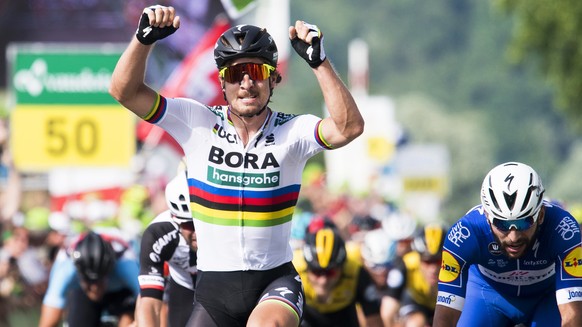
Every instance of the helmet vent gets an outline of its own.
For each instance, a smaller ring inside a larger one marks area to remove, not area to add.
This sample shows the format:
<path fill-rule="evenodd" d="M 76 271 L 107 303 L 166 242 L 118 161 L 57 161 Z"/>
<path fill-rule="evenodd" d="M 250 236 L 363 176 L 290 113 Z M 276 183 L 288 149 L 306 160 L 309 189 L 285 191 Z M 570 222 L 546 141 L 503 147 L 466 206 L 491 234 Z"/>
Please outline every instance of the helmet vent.
<path fill-rule="evenodd" d="M 500 210 L 500 207 L 495 196 L 493 189 L 489 188 L 488 192 L 489 190 L 490 197 L 493 202 L 493 204 L 497 210 Z"/>
<path fill-rule="evenodd" d="M 228 40 L 224 37 L 224 36 L 220 38 L 221 43 L 225 46 L 228 47 L 232 47 L 232 46 Z"/>
<path fill-rule="evenodd" d="M 527 208 L 528 205 L 530 201 L 532 192 L 537 188 L 533 186 L 528 188 L 521 210 L 522 211 Z"/>
<path fill-rule="evenodd" d="M 508 194 L 504 192 L 503 194 L 504 196 L 505 202 L 510 211 L 514 209 L 512 208 L 514 208 L 517 196 L 517 192 L 515 192 L 512 194 Z M 524 202 L 527 203 L 527 202 L 528 201 Z"/>

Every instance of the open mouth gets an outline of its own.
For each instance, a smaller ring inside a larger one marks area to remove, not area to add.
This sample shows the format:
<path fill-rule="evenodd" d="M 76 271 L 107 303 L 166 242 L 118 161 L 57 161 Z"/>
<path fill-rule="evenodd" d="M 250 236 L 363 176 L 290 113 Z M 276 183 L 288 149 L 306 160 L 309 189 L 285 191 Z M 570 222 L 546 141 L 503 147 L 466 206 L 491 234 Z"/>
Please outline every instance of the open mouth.
<path fill-rule="evenodd" d="M 513 254 L 520 253 L 523 249 L 525 246 L 525 244 L 523 243 L 519 243 L 517 244 L 508 244 L 506 245 L 506 249 L 508 253 Z"/>

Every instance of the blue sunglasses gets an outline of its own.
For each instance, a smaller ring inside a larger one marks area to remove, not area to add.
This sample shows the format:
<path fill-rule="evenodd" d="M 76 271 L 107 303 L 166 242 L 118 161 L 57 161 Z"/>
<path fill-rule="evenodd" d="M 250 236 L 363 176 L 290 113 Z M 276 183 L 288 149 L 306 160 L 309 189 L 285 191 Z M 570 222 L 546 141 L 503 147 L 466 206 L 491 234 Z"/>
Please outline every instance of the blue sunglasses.
<path fill-rule="evenodd" d="M 527 217 L 515 220 L 504 220 L 496 218 L 493 218 L 492 223 L 496 228 L 504 232 L 508 232 L 513 228 L 517 231 L 523 231 L 528 229 L 532 227 L 536 220 L 532 215 Z"/>

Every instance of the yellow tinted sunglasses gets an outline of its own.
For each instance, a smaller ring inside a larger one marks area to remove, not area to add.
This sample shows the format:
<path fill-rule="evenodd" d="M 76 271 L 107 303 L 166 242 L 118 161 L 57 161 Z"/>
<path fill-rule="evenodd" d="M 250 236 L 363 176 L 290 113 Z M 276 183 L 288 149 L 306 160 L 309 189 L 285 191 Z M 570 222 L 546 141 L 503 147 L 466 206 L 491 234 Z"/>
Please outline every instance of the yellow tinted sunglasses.
<path fill-rule="evenodd" d="M 248 74 L 250 78 L 255 81 L 261 81 L 267 79 L 276 68 L 268 64 L 246 63 L 240 63 L 230 66 L 223 67 L 219 70 L 219 74 L 226 82 L 233 83 L 237 83 L 241 82 L 244 77 L 244 75 Z"/>

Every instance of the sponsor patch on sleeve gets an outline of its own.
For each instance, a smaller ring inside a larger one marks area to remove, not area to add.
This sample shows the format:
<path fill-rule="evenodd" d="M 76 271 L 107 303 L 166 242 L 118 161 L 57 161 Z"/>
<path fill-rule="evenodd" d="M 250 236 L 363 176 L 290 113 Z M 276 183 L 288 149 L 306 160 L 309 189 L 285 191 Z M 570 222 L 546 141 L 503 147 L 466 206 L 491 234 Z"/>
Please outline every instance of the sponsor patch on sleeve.
<path fill-rule="evenodd" d="M 437 300 L 436 304 L 438 305 L 442 305 L 456 310 L 461 311 L 464 305 L 465 299 L 462 297 L 451 293 L 440 291 L 439 291 L 437 296 Z"/>
<path fill-rule="evenodd" d="M 450 252 L 445 250 L 442 254 L 442 261 L 441 268 L 439 274 L 439 281 L 445 283 L 449 283 L 454 281 L 459 278 L 461 270 L 460 264 L 454 256 Z"/>
<path fill-rule="evenodd" d="M 571 302 L 578 301 L 582 301 L 582 287 L 574 287 L 570 288 L 560 289 L 556 291 L 556 295 L 557 303 L 558 305 Z"/>
<path fill-rule="evenodd" d="M 578 246 L 574 248 L 567 254 L 562 263 L 563 269 L 568 275 L 575 277 L 582 277 L 582 247 Z"/>

